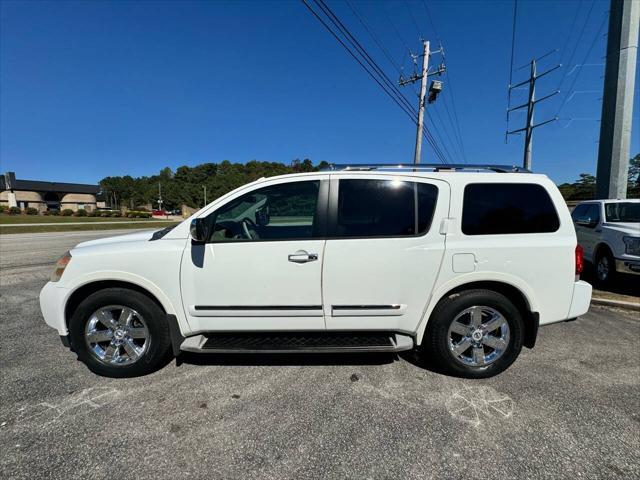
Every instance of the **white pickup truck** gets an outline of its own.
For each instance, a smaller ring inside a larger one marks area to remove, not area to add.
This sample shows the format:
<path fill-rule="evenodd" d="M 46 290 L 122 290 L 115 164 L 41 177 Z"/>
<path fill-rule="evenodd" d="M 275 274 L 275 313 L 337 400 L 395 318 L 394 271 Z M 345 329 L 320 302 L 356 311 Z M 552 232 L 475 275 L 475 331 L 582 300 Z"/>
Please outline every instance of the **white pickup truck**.
<path fill-rule="evenodd" d="M 576 206 L 572 213 L 572 217 L 575 225 L 578 241 L 584 250 L 584 259 L 594 265 L 597 282 L 603 285 L 611 282 L 617 274 L 621 273 L 635 275 L 640 275 L 640 199 L 629 199 L 627 200 L 598 200 L 582 202 Z"/>
<path fill-rule="evenodd" d="M 181 352 L 395 352 L 414 349 L 430 356 L 448 373 L 473 378 L 489 377 L 509 368 L 524 347 L 533 348 L 539 326 L 572 319 L 588 311 L 592 286 L 577 278 L 583 263 L 570 213 L 557 187 L 549 178 L 512 167 L 468 165 L 354 165 L 325 171 L 260 179 L 222 196 L 173 228 L 84 242 L 63 256 L 39 298 L 44 319 L 91 370 L 105 376 L 122 377 L 147 374 Z"/>

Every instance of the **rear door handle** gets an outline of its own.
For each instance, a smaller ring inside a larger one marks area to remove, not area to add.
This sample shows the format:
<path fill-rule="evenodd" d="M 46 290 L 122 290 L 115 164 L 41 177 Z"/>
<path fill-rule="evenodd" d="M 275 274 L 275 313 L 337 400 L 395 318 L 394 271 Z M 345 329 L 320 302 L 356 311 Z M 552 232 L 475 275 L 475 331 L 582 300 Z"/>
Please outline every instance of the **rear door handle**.
<path fill-rule="evenodd" d="M 295 263 L 305 263 L 318 260 L 318 254 L 313 253 L 309 253 L 303 250 L 299 250 L 294 253 L 289 255 L 288 256 L 288 261 Z"/>

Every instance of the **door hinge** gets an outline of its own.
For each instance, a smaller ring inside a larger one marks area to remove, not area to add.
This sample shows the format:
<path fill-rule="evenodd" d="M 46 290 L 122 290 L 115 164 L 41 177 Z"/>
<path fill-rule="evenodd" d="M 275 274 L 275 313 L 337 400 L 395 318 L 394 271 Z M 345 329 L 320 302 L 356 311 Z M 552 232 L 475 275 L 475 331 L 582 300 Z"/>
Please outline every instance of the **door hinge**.
<path fill-rule="evenodd" d="M 443 218 L 441 222 L 439 232 L 441 235 L 445 235 L 449 233 L 450 228 L 450 224 L 453 219 L 451 218 Z"/>

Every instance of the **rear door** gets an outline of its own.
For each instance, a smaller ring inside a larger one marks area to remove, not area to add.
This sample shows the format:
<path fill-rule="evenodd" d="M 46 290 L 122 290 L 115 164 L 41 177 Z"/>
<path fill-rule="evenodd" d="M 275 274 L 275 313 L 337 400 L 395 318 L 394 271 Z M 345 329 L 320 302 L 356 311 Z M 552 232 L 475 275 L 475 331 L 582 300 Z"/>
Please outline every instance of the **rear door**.
<path fill-rule="evenodd" d="M 441 220 L 448 216 L 449 200 L 449 185 L 444 181 L 411 177 L 353 173 L 348 175 L 332 176 L 330 184 L 328 230 L 323 269 L 323 300 L 326 326 L 330 330 L 392 330 L 412 332 L 417 327 L 439 271 L 445 247 L 445 236 L 439 232 Z"/>

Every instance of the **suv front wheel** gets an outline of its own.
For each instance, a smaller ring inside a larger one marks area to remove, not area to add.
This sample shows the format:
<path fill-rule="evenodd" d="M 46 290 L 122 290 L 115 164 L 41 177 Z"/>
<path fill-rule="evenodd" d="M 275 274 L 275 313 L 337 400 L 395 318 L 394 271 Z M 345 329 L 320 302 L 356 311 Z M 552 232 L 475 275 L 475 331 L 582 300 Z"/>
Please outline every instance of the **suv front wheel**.
<path fill-rule="evenodd" d="M 145 295 L 139 292 L 122 288 L 108 288 L 96 292 L 87 297 L 74 312 L 69 323 L 69 330 L 72 348 L 77 354 L 79 359 L 94 373 L 109 377 L 130 377 L 148 374 L 160 367 L 170 354 L 170 340 L 169 329 L 165 314 L 157 304 Z"/>
<path fill-rule="evenodd" d="M 476 289 L 453 294 L 444 299 L 436 306 L 428 325 L 424 345 L 437 364 L 448 373 L 467 378 L 485 378 L 493 376 L 507 369 L 515 360 L 522 349 L 524 330 L 522 317 L 519 311 L 507 297 L 495 291 Z"/>

